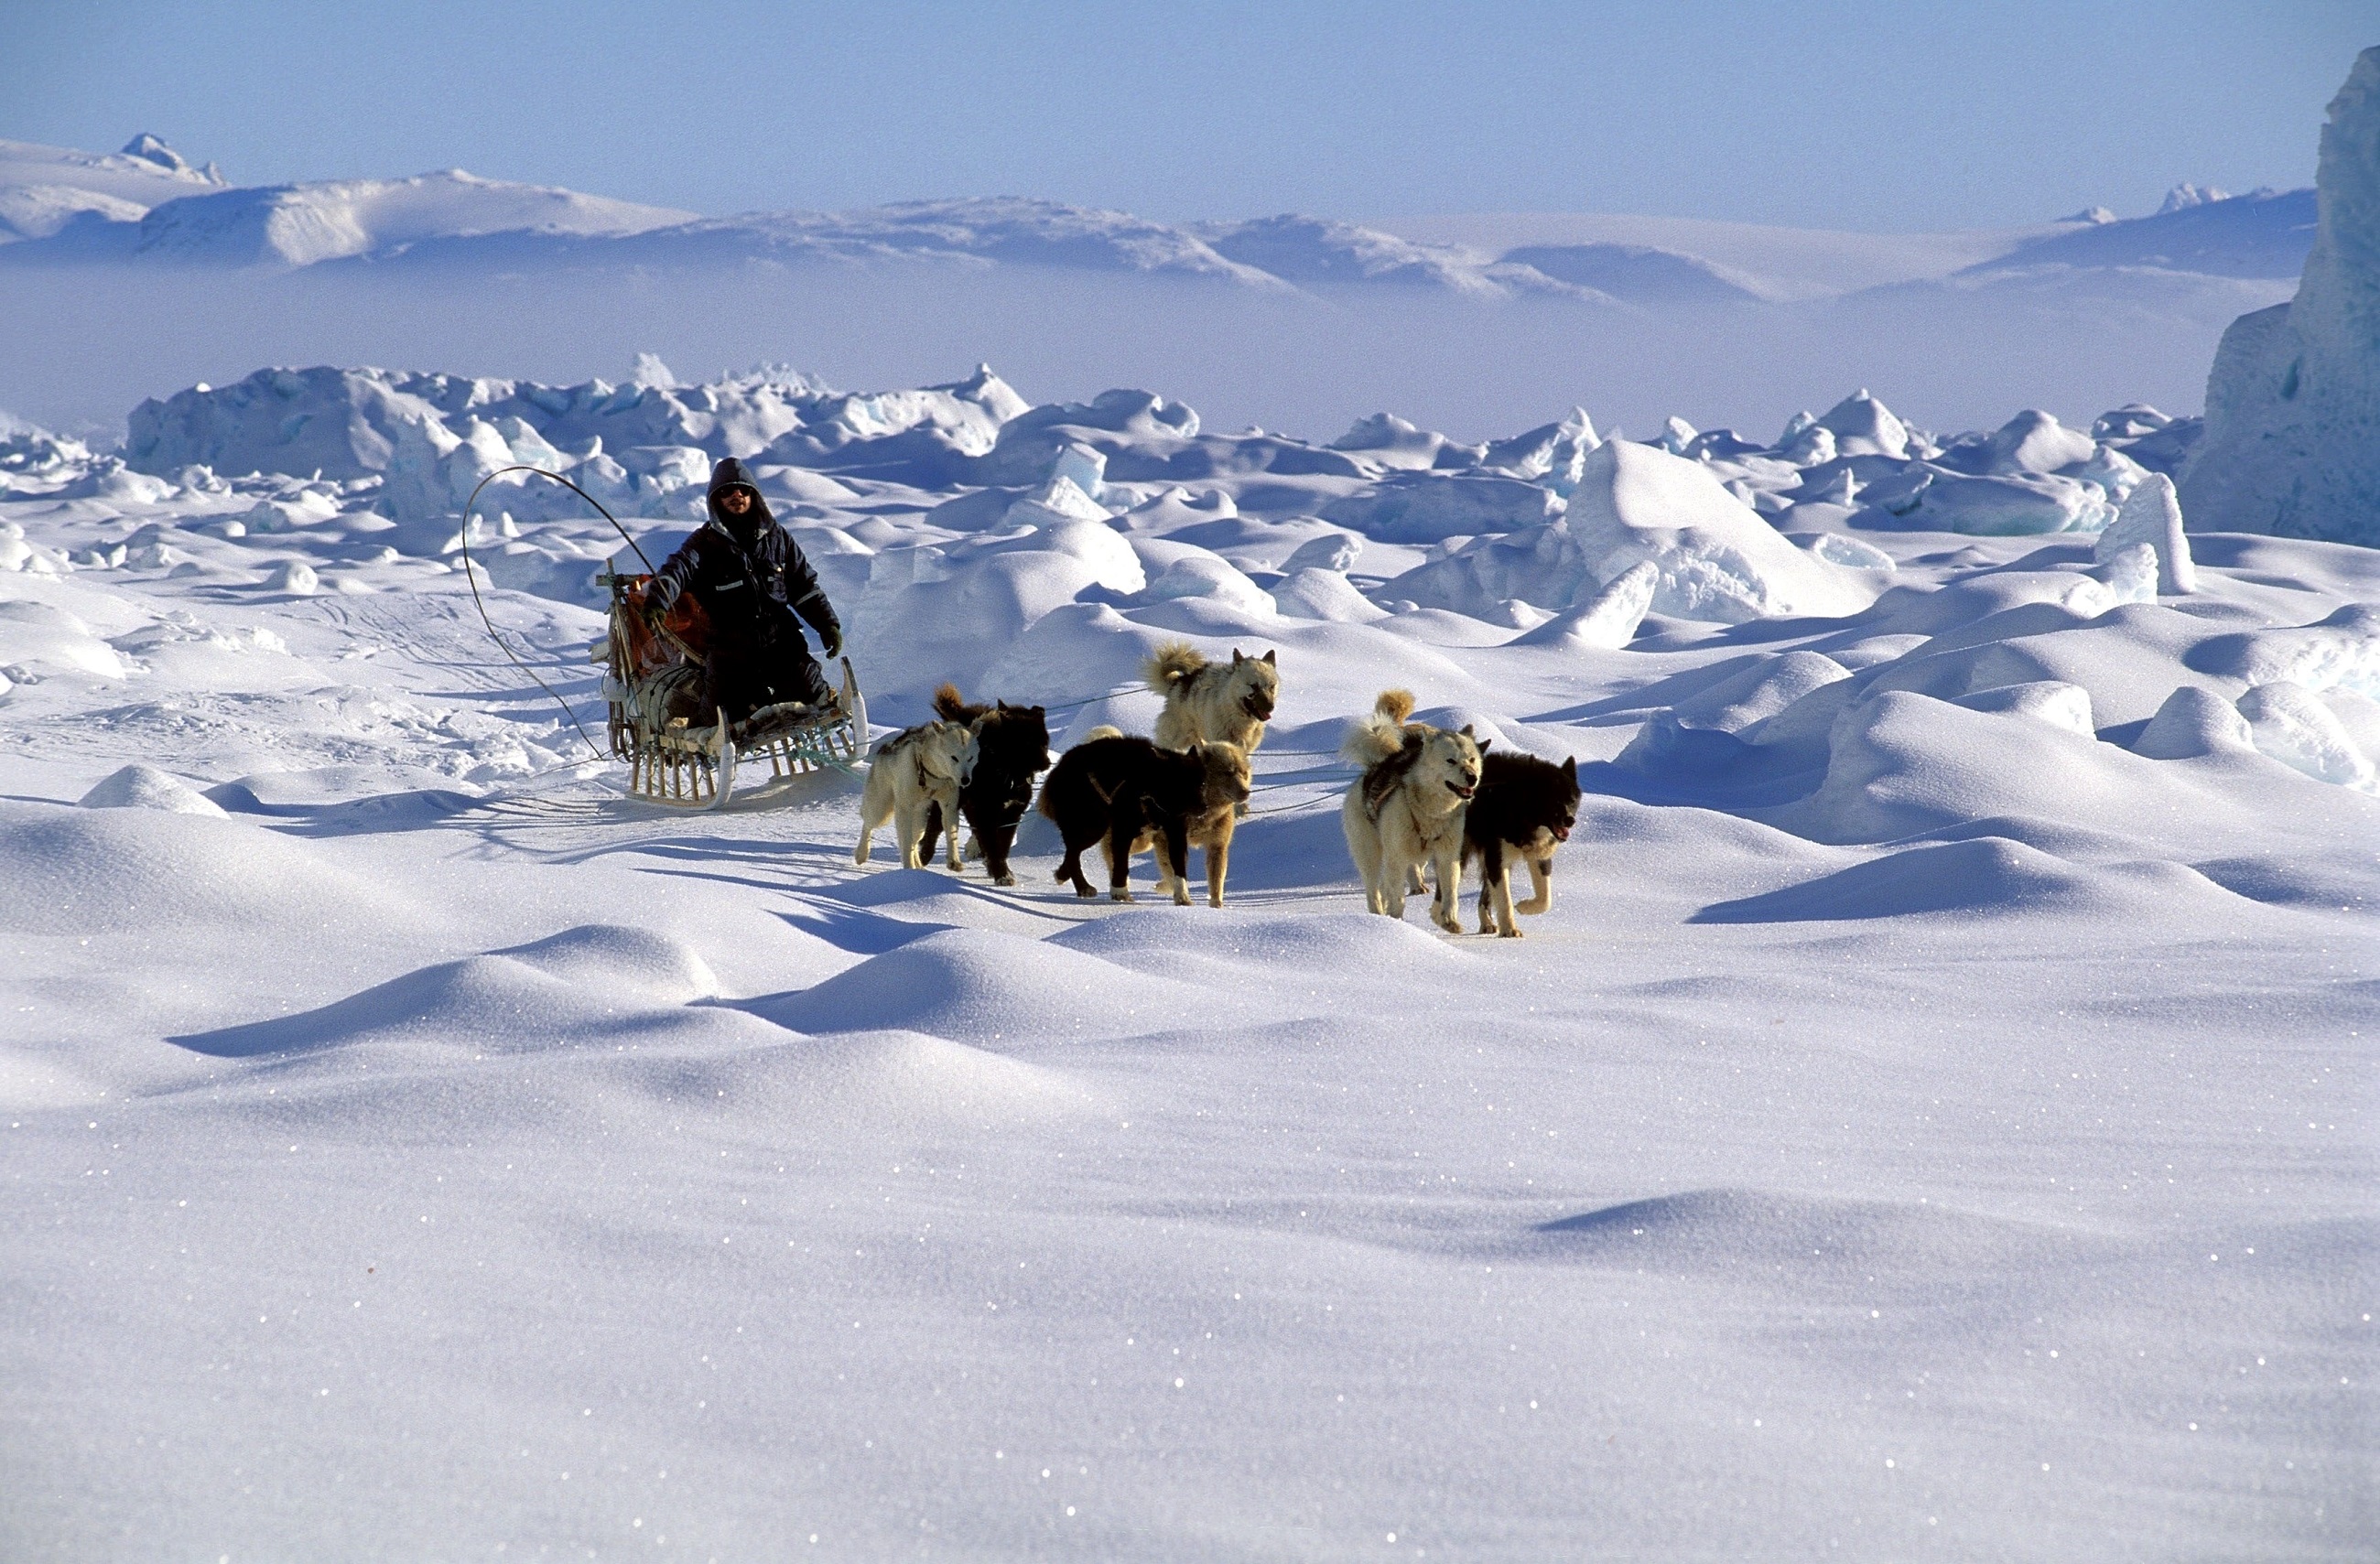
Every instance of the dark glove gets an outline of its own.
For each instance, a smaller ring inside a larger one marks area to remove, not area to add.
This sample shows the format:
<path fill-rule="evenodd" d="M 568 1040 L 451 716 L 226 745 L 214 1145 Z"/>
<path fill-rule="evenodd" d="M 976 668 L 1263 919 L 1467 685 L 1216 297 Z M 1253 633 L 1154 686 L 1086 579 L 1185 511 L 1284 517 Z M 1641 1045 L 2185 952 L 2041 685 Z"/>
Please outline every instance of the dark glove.
<path fill-rule="evenodd" d="M 844 637 L 840 624 L 831 624 L 820 631 L 823 657 L 830 661 L 841 658 L 844 649 Z"/>

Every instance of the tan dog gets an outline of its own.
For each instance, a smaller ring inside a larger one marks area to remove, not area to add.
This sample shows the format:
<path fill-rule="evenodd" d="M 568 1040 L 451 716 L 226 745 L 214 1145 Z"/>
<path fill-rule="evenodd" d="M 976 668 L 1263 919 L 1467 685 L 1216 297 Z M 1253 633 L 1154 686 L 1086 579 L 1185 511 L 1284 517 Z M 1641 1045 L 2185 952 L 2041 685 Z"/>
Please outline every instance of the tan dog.
<path fill-rule="evenodd" d="M 1196 745 L 1192 750 L 1205 768 L 1201 809 L 1185 818 L 1187 846 L 1203 848 L 1209 905 L 1222 907 L 1230 847 L 1239 812 L 1251 795 L 1253 776 L 1245 752 L 1228 743 L 1213 742 Z M 1185 866 L 1173 866 L 1161 835 L 1148 829 L 1132 843 L 1132 852 L 1154 848 L 1161 890 L 1170 893 L 1176 905 L 1191 903 Z"/>
<path fill-rule="evenodd" d="M 1160 646 L 1144 667 L 1146 682 L 1166 703 L 1152 730 L 1155 742 L 1162 747 L 1183 749 L 1202 742 L 1225 742 L 1250 755 L 1258 747 L 1276 704 L 1280 684 L 1275 651 L 1269 649 L 1260 658 L 1247 659 L 1235 648 L 1230 665 L 1212 663 L 1187 642 L 1175 640 Z"/>
<path fill-rule="evenodd" d="M 1342 806 L 1342 826 L 1354 862 L 1366 886 L 1367 909 L 1402 919 L 1408 884 L 1425 862 L 1432 867 L 1438 890 L 1432 903 L 1432 920 L 1448 932 L 1462 932 L 1457 915 L 1465 809 L 1481 779 L 1482 755 L 1468 725 L 1459 734 L 1408 721 L 1415 701 L 1410 692 L 1390 689 L 1379 697 L 1374 711 L 1350 731 L 1341 748 L 1345 758 L 1366 769 Z"/>
<path fill-rule="evenodd" d="M 961 777 L 972 734 L 965 723 L 936 720 L 904 731 L 878 746 L 868 772 L 861 798 L 862 830 L 853 857 L 856 864 L 868 863 L 874 831 L 891 822 L 905 868 L 922 867 L 919 847 L 930 805 L 939 805 L 943 821 L 956 821 Z M 961 869 L 957 831 L 948 831 L 948 869 Z"/>

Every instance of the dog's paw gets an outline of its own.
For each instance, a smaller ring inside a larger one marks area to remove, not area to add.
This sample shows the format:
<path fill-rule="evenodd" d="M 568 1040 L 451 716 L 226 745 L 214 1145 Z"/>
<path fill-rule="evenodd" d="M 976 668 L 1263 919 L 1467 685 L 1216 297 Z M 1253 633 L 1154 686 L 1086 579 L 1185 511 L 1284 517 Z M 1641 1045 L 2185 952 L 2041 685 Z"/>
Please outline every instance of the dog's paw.
<path fill-rule="evenodd" d="M 1012 873 L 1004 873 L 992 877 L 991 883 L 998 886 L 1012 887 L 1018 883 L 1016 877 Z"/>
<path fill-rule="evenodd" d="M 1499 930 L 1499 937 L 1508 939 L 1518 939 L 1523 937 L 1523 931 L 1517 927 Z"/>
<path fill-rule="evenodd" d="M 1111 900 L 1119 903 L 1131 903 L 1135 901 L 1135 897 L 1129 890 L 1123 889 L 1117 889 L 1111 891 Z"/>
<path fill-rule="evenodd" d="M 1172 895 L 1172 899 L 1174 904 L 1181 906 L 1189 906 L 1193 904 L 1193 900 L 1185 889 L 1177 889 Z"/>

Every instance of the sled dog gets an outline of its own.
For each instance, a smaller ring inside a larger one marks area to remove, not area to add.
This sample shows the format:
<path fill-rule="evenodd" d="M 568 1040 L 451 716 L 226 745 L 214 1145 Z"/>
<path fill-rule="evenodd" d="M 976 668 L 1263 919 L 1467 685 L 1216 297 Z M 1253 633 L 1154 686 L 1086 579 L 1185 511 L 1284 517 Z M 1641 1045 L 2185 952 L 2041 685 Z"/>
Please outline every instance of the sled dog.
<path fill-rule="evenodd" d="M 1551 907 L 1553 852 L 1574 827 L 1582 794 L 1573 757 L 1558 766 L 1531 756 L 1500 751 L 1483 756 L 1479 782 L 1463 816 L 1463 862 L 1480 861 L 1482 879 L 1477 905 L 1480 934 L 1490 933 L 1492 903 L 1495 932 L 1506 939 L 1521 935 L 1514 913 L 1540 914 Z M 1529 864 L 1535 894 L 1515 908 L 1509 871 L 1516 859 Z"/>
<path fill-rule="evenodd" d="M 1365 884 L 1368 910 L 1402 918 L 1409 879 L 1425 861 L 1434 868 L 1438 889 L 1432 903 L 1432 920 L 1449 932 L 1462 932 L 1457 916 L 1464 811 L 1479 782 L 1482 749 L 1468 726 L 1457 734 L 1409 721 L 1415 697 L 1404 690 L 1389 690 L 1379 697 L 1373 712 L 1350 730 L 1341 747 L 1343 758 L 1365 769 L 1342 806 L 1342 825 L 1352 855 Z"/>
<path fill-rule="evenodd" d="M 992 705 L 966 704 L 954 685 L 946 683 L 935 691 L 934 708 L 941 720 L 965 725 L 971 738 L 961 770 L 957 806 L 972 831 L 967 856 L 981 855 L 993 883 L 1005 886 L 1016 883 L 1008 858 L 1020 821 L 1032 802 L 1035 779 L 1051 765 L 1044 708 L 998 702 Z M 937 800 L 928 805 L 919 859 L 932 859 L 939 832 L 947 828 L 955 836 L 956 821 Z"/>
<path fill-rule="evenodd" d="M 1127 881 L 1130 854 L 1144 842 L 1157 847 L 1160 881 L 1177 904 L 1189 904 L 1186 852 L 1196 828 L 1207 851 L 1210 903 L 1220 904 L 1233 810 L 1248 795 L 1246 758 L 1232 746 L 1207 743 L 1187 750 L 1162 748 L 1145 737 L 1120 735 L 1091 739 L 1066 751 L 1043 784 L 1038 807 L 1059 828 L 1066 854 L 1054 877 L 1087 899 L 1097 893 L 1081 870 L 1080 855 L 1096 842 L 1102 844 L 1108 862 L 1111 900 L 1132 902 Z M 1220 830 L 1211 823 L 1220 814 Z"/>
<path fill-rule="evenodd" d="M 1252 793 L 1252 776 L 1245 753 L 1229 743 L 1215 742 L 1195 745 L 1190 752 L 1198 757 L 1205 770 L 1200 808 L 1184 820 L 1186 846 L 1203 849 L 1209 905 L 1222 907 L 1230 846 L 1239 815 Z M 1155 848 L 1160 890 L 1170 894 L 1176 904 L 1189 905 L 1186 860 L 1173 860 L 1160 832 L 1146 827 L 1130 845 L 1133 852 Z"/>
<path fill-rule="evenodd" d="M 956 818 L 960 790 L 959 778 L 970 736 L 965 724 L 937 719 L 905 730 L 879 745 L 869 766 L 861 797 L 862 830 L 853 856 L 856 865 L 868 862 L 874 832 L 891 821 L 905 867 L 922 867 L 921 840 L 929 806 L 939 806 L 945 819 Z M 948 867 L 954 872 L 960 867 L 956 832 L 950 834 Z"/>
<path fill-rule="evenodd" d="M 1235 648 L 1230 664 L 1211 663 L 1188 642 L 1176 640 L 1160 645 L 1144 666 L 1146 682 L 1166 703 L 1152 730 L 1157 745 L 1180 750 L 1198 742 L 1226 742 L 1249 754 L 1257 749 L 1275 708 L 1280 685 L 1275 651 L 1269 649 L 1259 658 L 1246 658 Z"/>

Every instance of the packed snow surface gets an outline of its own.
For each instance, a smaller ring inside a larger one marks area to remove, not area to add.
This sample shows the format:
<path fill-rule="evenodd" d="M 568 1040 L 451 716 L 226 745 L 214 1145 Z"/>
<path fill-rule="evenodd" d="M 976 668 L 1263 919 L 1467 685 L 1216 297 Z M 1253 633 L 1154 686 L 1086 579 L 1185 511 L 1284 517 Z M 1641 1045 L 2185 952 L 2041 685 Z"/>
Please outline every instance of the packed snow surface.
<path fill-rule="evenodd" d="M 1865 391 L 1759 437 L 1685 426 L 1620 440 L 1580 409 L 1476 445 L 1382 413 L 1330 444 L 1207 429 L 1190 406 L 1146 391 L 1033 405 L 988 369 L 940 387 L 842 394 L 787 370 L 686 384 L 649 357 L 625 382 L 570 384 L 350 369 L 277 370 L 142 405 L 120 453 L 22 428 L 0 437 L 0 917 L 11 940 L 0 1039 L 0 1554 L 9 1558 L 2125 1558 L 2359 1557 L 2374 1534 L 2374 900 L 2380 884 L 2380 553 L 2198 528 L 2170 484 L 2195 425 L 2133 405 L 2081 430 L 2037 410 L 1965 435 L 1920 430 Z M 1163 640 L 1277 657 L 1282 685 L 1221 909 L 1106 903 L 1053 885 L 1053 833 L 1029 821 L 1012 891 L 966 871 L 851 866 L 858 782 L 834 773 L 745 790 L 713 815 L 646 806 L 480 626 L 469 570 L 504 641 L 600 739 L 598 572 L 634 552 L 577 495 L 502 466 L 550 467 L 601 500 L 657 562 L 689 527 L 712 458 L 741 456 L 827 584 L 880 729 L 921 719 L 934 685 L 1047 707 L 1054 743 L 1156 717 L 1139 664 Z M 1390 685 L 1497 747 L 1576 762 L 1586 795 L 1547 912 L 1506 941 L 1366 915 L 1339 826 L 1342 733 Z"/>

